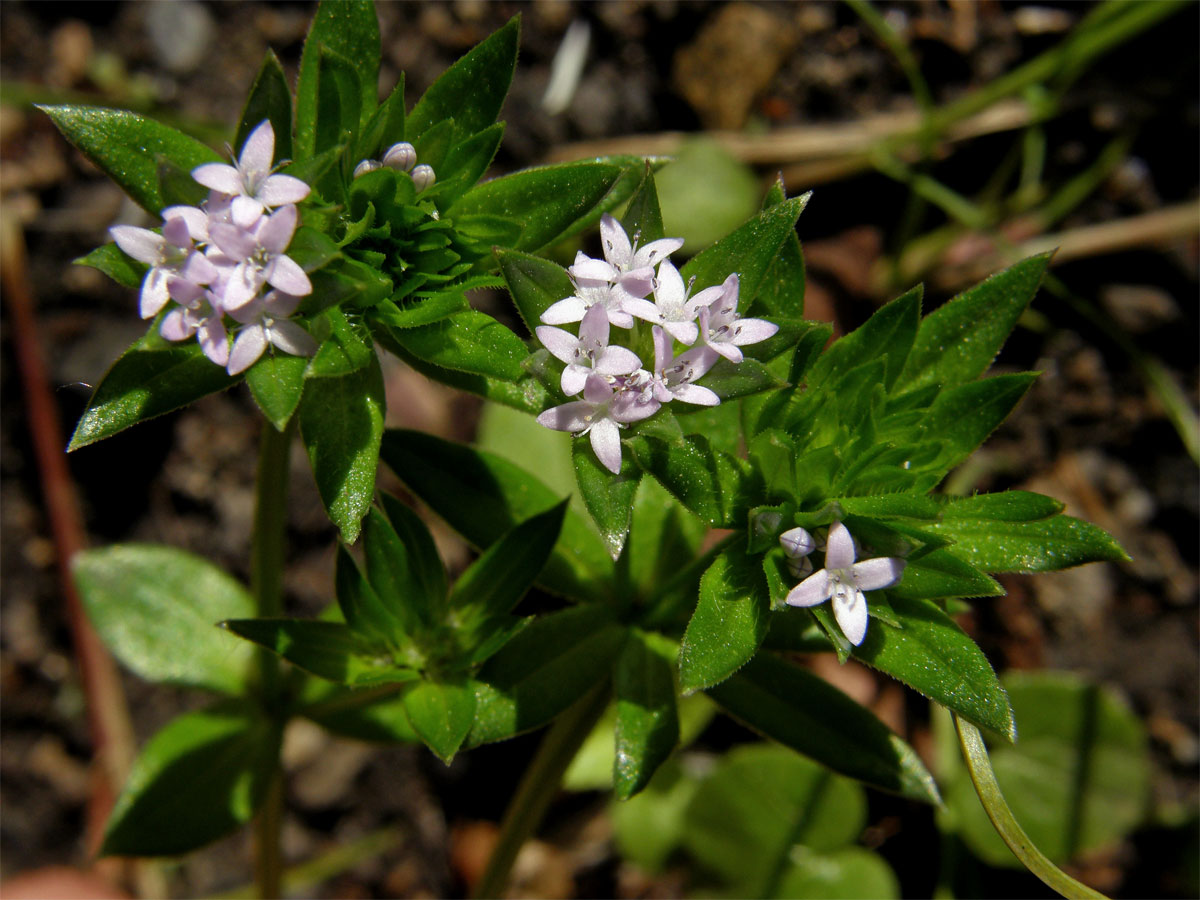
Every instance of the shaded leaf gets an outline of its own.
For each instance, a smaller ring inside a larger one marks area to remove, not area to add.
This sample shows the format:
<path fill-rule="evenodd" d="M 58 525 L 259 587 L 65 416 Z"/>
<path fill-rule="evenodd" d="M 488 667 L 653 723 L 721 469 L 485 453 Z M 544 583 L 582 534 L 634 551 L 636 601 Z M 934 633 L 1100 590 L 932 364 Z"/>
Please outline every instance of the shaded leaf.
<path fill-rule="evenodd" d="M 659 635 L 632 629 L 613 669 L 613 686 L 617 707 L 613 784 L 618 799 L 627 799 L 643 789 L 660 766 L 672 753 L 679 739 L 679 719 L 673 669 L 676 649 L 671 642 Z"/>
<path fill-rule="evenodd" d="M 471 728 L 476 702 L 474 686 L 466 680 L 450 681 L 422 680 L 404 695 L 404 707 L 413 728 L 430 749 L 446 763 L 450 763 Z"/>

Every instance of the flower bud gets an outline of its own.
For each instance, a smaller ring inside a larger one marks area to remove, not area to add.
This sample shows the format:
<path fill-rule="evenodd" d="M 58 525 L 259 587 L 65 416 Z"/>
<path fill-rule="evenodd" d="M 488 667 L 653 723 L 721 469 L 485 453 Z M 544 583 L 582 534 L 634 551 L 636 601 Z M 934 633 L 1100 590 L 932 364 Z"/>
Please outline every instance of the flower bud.
<path fill-rule="evenodd" d="M 799 559 L 808 555 L 815 549 L 816 544 L 812 536 L 803 528 L 797 527 L 784 532 L 779 539 L 786 555 L 792 559 Z"/>
<path fill-rule="evenodd" d="M 357 179 L 358 177 L 381 168 L 382 164 L 378 161 L 371 159 L 364 159 L 356 166 L 353 172 L 353 178 Z"/>
<path fill-rule="evenodd" d="M 417 157 L 415 148 L 411 143 L 401 142 L 393 145 L 383 154 L 382 164 L 391 168 L 408 172 L 412 170 L 416 162 Z"/>
<path fill-rule="evenodd" d="M 436 178 L 433 168 L 428 165 L 422 164 L 414 167 L 410 173 L 418 194 L 432 186 L 435 182 Z"/>

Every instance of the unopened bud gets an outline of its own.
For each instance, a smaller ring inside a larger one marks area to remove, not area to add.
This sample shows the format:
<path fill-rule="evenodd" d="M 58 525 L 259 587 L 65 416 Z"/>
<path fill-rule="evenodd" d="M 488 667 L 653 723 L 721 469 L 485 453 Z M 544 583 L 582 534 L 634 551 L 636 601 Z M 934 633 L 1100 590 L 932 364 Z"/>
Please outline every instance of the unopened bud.
<path fill-rule="evenodd" d="M 356 166 L 353 172 L 353 178 L 357 179 L 358 177 L 381 168 L 382 164 L 378 161 L 371 159 L 364 159 Z"/>
<path fill-rule="evenodd" d="M 433 168 L 428 165 L 422 164 L 414 167 L 410 174 L 418 193 L 422 192 L 430 187 L 435 183 L 436 177 Z"/>
<path fill-rule="evenodd" d="M 417 157 L 415 148 L 411 143 L 401 142 L 390 146 L 383 156 L 382 163 L 390 168 L 407 172 L 412 170 L 416 162 Z"/>
<path fill-rule="evenodd" d="M 790 575 L 798 581 L 802 581 L 813 573 L 815 567 L 809 557 L 806 556 L 798 559 L 787 559 L 787 566 Z"/>
<path fill-rule="evenodd" d="M 786 555 L 792 559 L 799 559 L 805 557 L 815 549 L 816 544 L 810 533 L 803 528 L 797 527 L 784 532 L 779 539 Z"/>

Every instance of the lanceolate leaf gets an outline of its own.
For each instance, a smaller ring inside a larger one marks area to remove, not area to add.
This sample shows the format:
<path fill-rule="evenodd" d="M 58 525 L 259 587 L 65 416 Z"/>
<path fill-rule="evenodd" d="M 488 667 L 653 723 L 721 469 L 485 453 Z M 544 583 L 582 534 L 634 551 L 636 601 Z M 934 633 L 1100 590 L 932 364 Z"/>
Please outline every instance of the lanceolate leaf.
<path fill-rule="evenodd" d="M 300 408 L 300 427 L 320 494 L 332 521 L 339 527 L 344 541 L 351 543 L 357 539 L 361 520 L 370 506 L 383 427 L 384 397 L 382 377 L 377 360 L 366 367 L 341 377 L 309 379 Z"/>
<path fill-rule="evenodd" d="M 156 734 L 139 755 L 110 817 L 101 850 L 104 855 L 131 856 L 180 855 L 234 831 L 253 816 L 276 769 L 280 729 L 250 703 L 228 701 L 216 706 L 179 716 Z"/>
<path fill-rule="evenodd" d="M 563 499 L 530 474 L 499 457 L 418 432 L 398 429 L 387 432 L 380 452 L 383 459 L 410 489 L 475 547 L 486 548 L 524 519 L 548 509 Z M 580 599 L 601 600 L 611 591 L 612 561 L 598 536 L 582 517 L 568 510 L 555 549 L 536 582 L 553 592 Z"/>
<path fill-rule="evenodd" d="M 107 243 L 85 255 L 74 260 L 72 264 L 89 266 L 102 272 L 119 284 L 128 288 L 135 288 L 140 286 L 149 267 L 145 264 L 133 260 L 125 254 L 113 243 Z"/>
<path fill-rule="evenodd" d="M 456 130 L 463 137 L 484 129 L 496 121 L 513 76 L 516 62 L 519 37 L 519 19 L 513 18 L 504 26 L 470 51 L 447 70 L 431 85 L 408 116 L 407 129 L 410 135 L 419 135 L 436 122 L 453 118 Z"/>
<path fill-rule="evenodd" d="M 431 750 L 449 765 L 471 727 L 476 703 L 476 696 L 472 683 L 464 679 L 444 681 L 421 681 L 404 695 L 404 707 L 413 728 Z"/>
<path fill-rule="evenodd" d="M 912 599 L 937 599 L 955 597 L 982 597 L 1003 595 L 1004 590 L 996 581 L 955 554 L 955 550 L 942 548 L 908 561 L 900 583 L 888 590 L 891 596 Z"/>
<path fill-rule="evenodd" d="M 277 430 L 282 431 L 298 406 L 304 390 L 305 374 L 310 362 L 305 358 L 269 351 L 246 372 L 246 381 L 259 408 Z"/>
<path fill-rule="evenodd" d="M 124 665 L 148 680 L 238 694 L 245 690 L 253 655 L 248 647 L 216 627 L 223 618 L 253 615 L 255 607 L 253 598 L 237 581 L 210 563 L 185 551 L 161 545 L 123 544 L 82 552 L 74 557 L 72 571 L 90 619 L 108 647 Z"/>
<path fill-rule="evenodd" d="M 997 376 L 952 387 L 941 392 L 922 424 L 924 433 L 931 438 L 942 442 L 943 451 L 931 468 L 942 472 L 962 461 L 976 449 L 1008 415 L 1036 380 L 1036 374 L 1021 373 Z"/>
<path fill-rule="evenodd" d="M 1036 291 L 1050 259 L 1050 254 L 1043 254 L 1020 262 L 961 294 L 927 316 L 922 322 L 900 379 L 906 391 L 932 384 L 953 385 L 973 380 L 987 369 Z"/>
<path fill-rule="evenodd" d="M 636 236 L 640 247 L 665 237 L 660 206 L 651 167 L 647 164 L 646 175 L 627 207 L 622 222 L 623 227 L 632 240 Z"/>
<path fill-rule="evenodd" d="M 620 556 L 629 530 L 634 496 L 643 472 L 629 459 L 623 460 L 622 471 L 615 475 L 598 462 L 590 447 L 582 441 L 572 441 L 571 451 L 580 493 L 614 560 Z"/>
<path fill-rule="evenodd" d="M 515 333 L 490 316 L 469 308 L 423 326 L 392 330 L 392 338 L 413 355 L 429 363 L 455 370 L 516 382 L 525 374 L 521 364 L 528 354 L 525 344 Z"/>
<path fill-rule="evenodd" d="M 195 340 L 170 345 L 153 331 L 134 343 L 114 364 L 98 385 L 72 436 L 68 450 L 74 450 L 115 434 L 133 425 L 184 406 L 204 396 L 227 388 L 241 380 L 227 374 L 225 370 L 204 356 L 201 348 Z"/>
<path fill-rule="evenodd" d="M 953 552 L 979 569 L 988 573 L 1053 571 L 1092 561 L 1124 561 L 1129 557 L 1109 534 L 1097 526 L 1066 515 L 1056 516 L 1031 522 L 1008 522 L 985 519 L 953 518 L 928 527 L 938 535 L 954 540 Z"/>
<path fill-rule="evenodd" d="M 892 594 L 892 608 L 904 627 L 896 628 L 880 623 L 872 623 L 862 644 L 851 652 L 856 658 L 894 677 L 974 723 L 1013 740 L 1016 736 L 1016 725 L 1007 697 L 987 659 L 977 645 L 935 604 L 922 600 L 904 600 Z"/>
<path fill-rule="evenodd" d="M 539 618 L 514 638 L 481 669 L 478 676 L 476 718 L 467 740 L 468 747 L 501 740 L 543 725 L 608 677 L 613 662 L 625 642 L 627 632 L 603 606 L 589 605 L 562 610 Z"/>
<path fill-rule="evenodd" d="M 675 648 L 661 636 L 632 629 L 614 666 L 613 685 L 617 703 L 616 744 L 613 783 L 618 798 L 627 799 L 644 788 L 660 765 L 673 751 L 679 739 L 679 722 L 673 668 Z"/>
<path fill-rule="evenodd" d="M 267 118 L 271 121 L 275 140 L 275 160 L 292 159 L 292 98 L 287 78 L 278 59 L 272 50 L 268 50 L 245 103 L 233 146 L 241 148 L 252 130 Z"/>
<path fill-rule="evenodd" d="M 725 710 L 759 732 L 837 771 L 876 787 L 929 803 L 939 803 L 936 785 L 913 749 L 885 727 L 873 714 L 814 674 L 763 652 L 730 679 L 707 691 Z"/>
<path fill-rule="evenodd" d="M 417 586 L 436 606 L 440 607 L 447 593 L 446 572 L 432 535 L 428 528 L 414 510 L 389 494 L 382 494 L 382 505 L 389 523 L 406 548 L 411 574 Z"/>
<path fill-rule="evenodd" d="M 518 309 L 531 334 L 540 323 L 540 317 L 550 305 L 573 294 L 574 288 L 566 270 L 551 261 L 515 251 L 504 250 L 497 254 L 501 273 Z"/>
<path fill-rule="evenodd" d="M 716 559 L 701 579 L 699 601 L 685 633 L 680 653 L 680 679 L 682 689 L 689 692 L 721 683 L 754 656 L 767 631 L 770 599 L 760 560 L 747 555 L 739 544 L 727 548 Z"/>
<path fill-rule="evenodd" d="M 881 357 L 885 359 L 885 384 L 889 389 L 896 383 L 917 333 L 920 320 L 922 289 L 917 287 L 879 309 L 860 327 L 832 344 L 814 365 L 808 376 L 809 386 L 830 384 L 854 368 Z"/>
<path fill-rule="evenodd" d="M 81 106 L 45 106 L 40 108 L 48 114 L 65 137 L 117 183 L 127 194 L 146 210 L 157 215 L 165 205 L 159 186 L 158 156 L 164 157 L 183 170 L 189 171 L 205 163 L 220 161 L 218 154 L 209 147 L 170 127 L 130 112 Z"/>

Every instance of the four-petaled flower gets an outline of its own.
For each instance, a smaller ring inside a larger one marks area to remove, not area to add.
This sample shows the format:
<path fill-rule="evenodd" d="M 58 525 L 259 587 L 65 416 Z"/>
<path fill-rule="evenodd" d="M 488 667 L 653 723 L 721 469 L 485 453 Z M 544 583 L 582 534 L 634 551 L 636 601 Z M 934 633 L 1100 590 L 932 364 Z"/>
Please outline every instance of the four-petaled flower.
<path fill-rule="evenodd" d="M 601 217 L 600 228 L 604 260 L 597 260 L 579 254 L 570 272 L 573 277 L 610 282 L 634 298 L 643 298 L 652 290 L 654 279 L 654 267 L 683 245 L 683 239 L 667 238 L 653 241 L 641 247 L 637 247 L 637 235 L 632 244 L 620 223 L 608 213 Z"/>
<path fill-rule="evenodd" d="M 245 326 L 238 331 L 229 355 L 227 369 L 229 375 L 236 375 L 248 368 L 261 357 L 268 343 L 294 356 L 311 356 L 317 348 L 316 342 L 299 324 L 287 320 L 302 298 L 278 291 L 272 291 L 257 297 L 238 309 L 229 311 L 230 315 Z"/>
<path fill-rule="evenodd" d="M 695 321 L 700 310 L 712 303 L 724 292 L 722 286 L 710 287 L 689 299 L 689 290 L 675 266 L 665 259 L 660 266 L 653 286 L 654 302 L 636 299 L 627 302 L 625 308 L 634 316 L 658 324 L 677 340 L 689 346 L 696 342 L 698 335 L 698 329 Z"/>
<path fill-rule="evenodd" d="M 570 432 L 576 436 L 590 434 L 591 446 L 598 460 L 612 473 L 619 474 L 621 467 L 621 450 L 619 428 L 626 424 L 646 418 L 658 409 L 657 402 L 646 402 L 637 390 L 614 390 L 604 375 L 592 374 L 586 380 L 583 400 L 569 402 L 541 413 L 537 418 L 538 423 L 551 429 Z"/>
<path fill-rule="evenodd" d="M 633 299 L 626 291 L 606 280 L 573 276 L 575 293 L 554 303 L 541 314 L 540 318 L 543 323 L 554 325 L 565 324 L 580 321 L 590 308 L 598 306 L 604 309 L 610 323 L 620 328 L 629 329 L 633 327 L 634 318 L 625 308 L 627 300 Z"/>
<path fill-rule="evenodd" d="M 303 269 L 285 253 L 296 227 L 298 215 L 296 206 L 288 205 L 263 218 L 251 229 L 241 228 L 231 223 L 217 223 L 210 226 L 210 237 L 225 257 L 214 256 L 214 261 L 230 269 L 221 297 L 224 309 L 231 312 L 248 303 L 266 283 L 291 295 L 302 296 L 312 293 L 311 283 Z"/>
<path fill-rule="evenodd" d="M 548 326 L 538 326 L 535 331 L 539 341 L 557 358 L 567 364 L 561 376 L 561 389 L 569 396 L 577 394 L 584 389 L 586 381 L 593 371 L 605 375 L 629 375 L 640 367 L 641 361 L 630 349 L 608 345 L 610 323 L 605 310 L 599 306 L 593 306 L 583 315 L 578 338 L 561 329 Z"/>
<path fill-rule="evenodd" d="M 139 312 L 142 318 L 150 318 L 158 314 L 170 299 L 172 290 L 180 291 L 175 282 L 193 286 L 207 285 L 218 276 L 215 266 L 193 246 L 192 230 L 187 217 L 179 213 L 179 208 L 174 207 L 164 210 L 164 222 L 161 235 L 148 229 L 126 225 L 112 226 L 110 234 L 119 248 L 133 259 L 151 266 L 142 283 L 139 301 Z"/>
<path fill-rule="evenodd" d="M 793 606 L 810 607 L 832 598 L 833 611 L 838 624 L 848 640 L 854 645 L 860 645 L 865 637 L 868 613 L 864 591 L 881 589 L 892 586 L 899 581 L 905 564 L 902 559 L 891 557 L 874 558 L 856 562 L 856 552 L 852 536 L 844 524 L 836 522 L 830 527 L 825 556 L 825 568 L 812 574 L 788 593 L 786 603 Z"/>
<path fill-rule="evenodd" d="M 671 360 L 672 344 L 671 337 L 658 325 L 652 329 L 655 346 L 655 369 L 653 377 L 653 394 L 662 404 L 677 399 L 686 403 L 707 406 L 718 406 L 721 398 L 711 389 L 692 383 L 705 374 L 719 357 L 707 347 L 693 347 Z"/>
<path fill-rule="evenodd" d="M 720 295 L 708 306 L 699 308 L 699 328 L 701 340 L 715 351 L 735 363 L 742 363 L 743 355 L 739 347 L 763 341 L 778 332 L 778 326 L 765 320 L 753 318 L 745 319 L 738 318 L 736 313 L 738 302 L 739 282 L 737 273 L 731 273 L 721 286 Z"/>
<path fill-rule="evenodd" d="M 232 222 L 240 227 L 249 229 L 259 218 L 266 209 L 297 203 L 309 195 L 310 187 L 300 179 L 288 175 L 274 174 L 272 169 L 275 141 L 273 127 L 269 119 L 260 123 L 246 139 L 235 165 L 216 163 L 204 164 L 193 170 L 192 177 L 201 184 L 215 191 L 232 196 Z"/>

